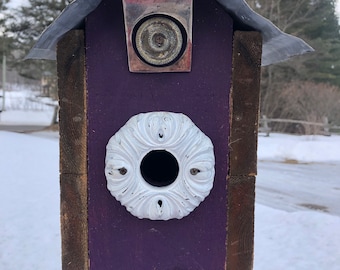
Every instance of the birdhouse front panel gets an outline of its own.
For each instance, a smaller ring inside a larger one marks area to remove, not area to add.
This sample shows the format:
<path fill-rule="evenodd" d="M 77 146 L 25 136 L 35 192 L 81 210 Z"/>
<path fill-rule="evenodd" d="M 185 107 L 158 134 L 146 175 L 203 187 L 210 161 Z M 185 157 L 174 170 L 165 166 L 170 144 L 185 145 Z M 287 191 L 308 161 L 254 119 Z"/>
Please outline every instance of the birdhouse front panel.
<path fill-rule="evenodd" d="M 233 20 L 215 1 L 196 0 L 192 6 L 192 29 L 186 34 L 182 32 L 190 26 L 185 25 L 183 30 L 178 24 L 181 20 L 162 9 L 159 17 L 154 7 L 157 3 L 167 1 L 144 1 L 150 5 L 152 14 L 147 11 L 139 12 L 147 19 L 137 18 L 137 28 L 142 30 L 134 36 L 125 36 L 133 31 L 127 32 L 122 3 L 118 1 L 106 0 L 92 13 L 87 17 L 85 30 L 86 48 L 88 143 L 88 228 L 90 269 L 224 269 L 226 261 L 227 210 L 228 142 L 230 130 L 229 92 L 231 87 Z M 167 71 L 181 61 L 190 58 L 190 70 Z M 186 36 L 185 43 L 190 46 L 189 51 L 177 48 L 176 34 Z M 138 66 L 146 67 L 145 71 L 131 72 L 131 53 Z M 138 48 L 127 43 L 136 39 L 140 35 L 142 40 Z M 150 50 L 154 52 L 165 49 L 164 53 L 149 55 Z M 172 6 L 181 1 L 172 1 Z M 175 53 L 174 57 L 164 54 Z"/>

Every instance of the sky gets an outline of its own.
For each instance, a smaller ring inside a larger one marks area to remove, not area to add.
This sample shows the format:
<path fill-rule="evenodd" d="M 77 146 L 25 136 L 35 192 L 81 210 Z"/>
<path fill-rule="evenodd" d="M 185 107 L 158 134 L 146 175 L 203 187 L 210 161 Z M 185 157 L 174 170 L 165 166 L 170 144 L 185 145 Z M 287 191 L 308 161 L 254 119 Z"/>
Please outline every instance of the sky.
<path fill-rule="evenodd" d="M 9 7 L 17 7 L 25 4 L 28 3 L 28 0 L 10 0 Z"/>

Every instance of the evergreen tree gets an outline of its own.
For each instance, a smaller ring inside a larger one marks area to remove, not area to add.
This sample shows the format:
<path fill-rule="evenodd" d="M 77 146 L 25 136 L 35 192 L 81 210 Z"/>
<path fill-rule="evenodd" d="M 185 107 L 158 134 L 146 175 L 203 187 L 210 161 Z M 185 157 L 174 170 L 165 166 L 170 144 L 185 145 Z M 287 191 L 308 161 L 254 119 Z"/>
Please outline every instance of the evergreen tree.
<path fill-rule="evenodd" d="M 14 36 L 14 41 L 13 45 L 16 51 L 18 61 L 15 64 L 15 68 L 19 73 L 22 76 L 33 79 L 40 79 L 43 73 L 49 73 L 56 77 L 56 65 L 55 61 L 39 60 L 28 60 L 22 61 L 37 40 L 40 35 L 47 26 L 50 25 L 65 7 L 69 1 L 65 0 L 29 0 L 28 6 L 21 6 L 15 13 L 16 21 L 11 24 L 10 29 Z"/>
<path fill-rule="evenodd" d="M 9 15 L 7 12 L 7 7 L 6 5 L 8 4 L 9 0 L 1 0 L 0 3 L 0 58 L 1 62 L 2 60 L 3 55 L 7 54 L 8 48 L 7 50 L 8 44 L 8 36 L 6 22 Z"/>
<path fill-rule="evenodd" d="M 339 35 L 339 29 L 338 19 L 335 13 L 335 0 L 270 0 L 272 1 L 264 0 L 248 0 L 251 7 L 257 12 L 271 21 L 282 30 L 288 33 L 299 36 L 303 36 L 311 40 L 318 38 L 334 38 L 335 35 Z"/>
<path fill-rule="evenodd" d="M 327 83 L 340 87 L 340 29 L 338 19 L 335 13 L 335 1 L 333 0 L 261 0 L 249 0 L 249 4 L 255 11 L 271 20 L 275 24 L 282 30 L 288 33 L 301 37 L 311 45 L 316 51 L 310 54 L 294 58 L 286 62 L 264 68 L 262 69 L 261 102 L 261 109 L 263 114 L 272 117 L 280 117 L 273 114 L 281 112 L 278 109 L 279 105 L 275 100 L 286 84 L 292 81 L 310 81 Z"/>

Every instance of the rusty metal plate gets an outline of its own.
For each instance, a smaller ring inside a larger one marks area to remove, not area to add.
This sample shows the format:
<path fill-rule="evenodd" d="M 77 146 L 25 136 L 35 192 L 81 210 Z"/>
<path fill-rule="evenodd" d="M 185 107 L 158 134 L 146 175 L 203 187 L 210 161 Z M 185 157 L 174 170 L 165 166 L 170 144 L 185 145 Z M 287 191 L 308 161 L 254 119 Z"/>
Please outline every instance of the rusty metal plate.
<path fill-rule="evenodd" d="M 123 0 L 123 6 L 127 48 L 129 69 L 132 72 L 158 73 L 161 72 L 187 72 L 191 71 L 192 35 L 192 0 L 185 0 L 181 1 L 173 0 L 150 0 L 146 1 L 138 0 Z"/>

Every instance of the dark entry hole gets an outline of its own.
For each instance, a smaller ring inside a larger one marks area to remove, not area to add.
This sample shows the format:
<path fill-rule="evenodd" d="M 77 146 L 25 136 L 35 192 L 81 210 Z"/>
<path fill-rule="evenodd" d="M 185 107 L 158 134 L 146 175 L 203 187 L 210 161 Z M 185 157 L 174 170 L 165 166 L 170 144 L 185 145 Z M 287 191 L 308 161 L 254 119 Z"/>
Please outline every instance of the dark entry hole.
<path fill-rule="evenodd" d="M 154 186 L 158 187 L 162 187 L 167 186 L 174 182 L 178 176 L 179 168 L 178 163 L 175 157 L 170 153 L 164 150 L 153 150 L 146 155 L 143 159 L 140 166 L 140 170 L 142 175 L 146 182 Z"/>

